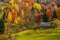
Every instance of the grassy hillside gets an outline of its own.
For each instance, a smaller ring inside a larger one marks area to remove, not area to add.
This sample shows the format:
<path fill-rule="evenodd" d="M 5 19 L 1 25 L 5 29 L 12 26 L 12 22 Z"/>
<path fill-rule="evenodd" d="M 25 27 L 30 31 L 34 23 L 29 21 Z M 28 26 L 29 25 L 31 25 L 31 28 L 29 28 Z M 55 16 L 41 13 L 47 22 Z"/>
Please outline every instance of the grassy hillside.
<path fill-rule="evenodd" d="M 12 35 L 12 38 L 16 38 L 16 40 L 60 40 L 60 29 L 58 28 L 54 29 L 47 29 L 39 30 L 41 29 L 33 30 L 28 30 L 15 34 Z"/>

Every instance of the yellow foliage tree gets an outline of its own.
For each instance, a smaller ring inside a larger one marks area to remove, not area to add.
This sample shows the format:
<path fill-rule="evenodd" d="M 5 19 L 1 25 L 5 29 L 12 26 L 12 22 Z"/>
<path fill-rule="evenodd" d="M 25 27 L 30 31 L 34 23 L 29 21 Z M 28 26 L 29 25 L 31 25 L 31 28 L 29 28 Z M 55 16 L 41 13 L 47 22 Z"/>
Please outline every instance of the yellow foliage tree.
<path fill-rule="evenodd" d="M 11 22 L 12 20 L 12 15 L 10 11 L 8 14 L 8 21 Z"/>
<path fill-rule="evenodd" d="M 41 5 L 37 3 L 34 3 L 33 7 L 39 10 L 41 9 Z"/>
<path fill-rule="evenodd" d="M 19 6 L 16 4 L 14 4 L 13 7 L 16 12 L 19 12 Z"/>
<path fill-rule="evenodd" d="M 24 10 L 21 10 L 21 17 L 24 18 L 25 17 Z"/>
<path fill-rule="evenodd" d="M 17 17 L 14 22 L 15 24 L 19 24 L 21 19 L 19 18 L 21 17 Z"/>
<path fill-rule="evenodd" d="M 12 6 L 14 4 L 14 0 L 10 0 L 9 2 Z"/>

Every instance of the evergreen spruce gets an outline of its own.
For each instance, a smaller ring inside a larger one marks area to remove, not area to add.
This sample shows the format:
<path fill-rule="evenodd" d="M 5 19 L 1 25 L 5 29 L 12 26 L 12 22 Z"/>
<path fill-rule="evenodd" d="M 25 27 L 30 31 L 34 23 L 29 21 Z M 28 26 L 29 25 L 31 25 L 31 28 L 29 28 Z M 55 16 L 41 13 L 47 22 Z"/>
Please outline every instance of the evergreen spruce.
<path fill-rule="evenodd" d="M 57 15 L 55 10 L 54 10 L 52 19 L 55 19 L 53 18 L 57 19 Z"/>
<path fill-rule="evenodd" d="M 46 9 L 44 9 L 43 14 L 44 12 L 43 19 L 44 22 L 48 22 L 48 19 L 46 13 Z"/>

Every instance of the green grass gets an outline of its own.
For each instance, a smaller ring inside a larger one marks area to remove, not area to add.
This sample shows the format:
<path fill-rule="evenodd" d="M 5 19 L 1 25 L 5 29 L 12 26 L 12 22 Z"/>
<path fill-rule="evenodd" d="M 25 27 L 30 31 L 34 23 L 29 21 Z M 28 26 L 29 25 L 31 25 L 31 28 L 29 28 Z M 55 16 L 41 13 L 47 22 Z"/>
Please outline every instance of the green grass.
<path fill-rule="evenodd" d="M 39 30 L 41 29 L 33 30 L 28 30 L 15 34 L 12 35 L 12 39 L 15 35 L 15 38 L 17 38 L 17 40 L 60 40 L 60 29 L 58 28 L 54 29 L 47 29 Z"/>

